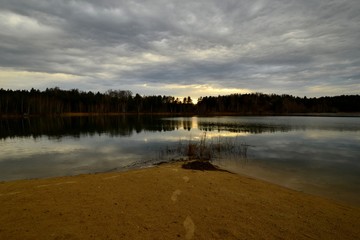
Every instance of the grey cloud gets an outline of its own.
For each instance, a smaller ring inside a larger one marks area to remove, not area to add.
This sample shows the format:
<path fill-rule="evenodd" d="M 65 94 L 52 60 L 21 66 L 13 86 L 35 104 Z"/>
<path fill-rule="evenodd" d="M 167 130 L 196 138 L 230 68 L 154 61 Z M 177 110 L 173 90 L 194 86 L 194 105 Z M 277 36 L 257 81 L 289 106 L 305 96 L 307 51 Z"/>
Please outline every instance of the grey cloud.
<path fill-rule="evenodd" d="M 357 41 L 360 37 L 360 4 L 357 0 L 331 1 L 291 1 L 281 0 L 268 2 L 263 0 L 253 1 L 167 1 L 163 0 L 149 1 L 83 1 L 1 0 L 0 14 L 20 16 L 33 20 L 36 30 L 27 29 L 25 36 L 15 24 L 8 24 L 6 30 L 0 33 L 0 67 L 28 71 L 69 74 L 86 77 L 88 82 L 73 84 L 79 87 L 93 85 L 118 87 L 144 83 L 165 84 L 173 83 L 186 85 L 195 84 L 220 84 L 224 87 L 251 89 L 255 91 L 273 92 L 281 90 L 286 91 L 301 87 L 325 84 L 338 85 L 360 83 L 359 72 L 360 46 Z M 143 58 L 148 53 L 166 58 L 160 61 Z M 347 78 L 352 81 L 342 81 Z M 198 51 L 199 56 L 194 55 Z"/>

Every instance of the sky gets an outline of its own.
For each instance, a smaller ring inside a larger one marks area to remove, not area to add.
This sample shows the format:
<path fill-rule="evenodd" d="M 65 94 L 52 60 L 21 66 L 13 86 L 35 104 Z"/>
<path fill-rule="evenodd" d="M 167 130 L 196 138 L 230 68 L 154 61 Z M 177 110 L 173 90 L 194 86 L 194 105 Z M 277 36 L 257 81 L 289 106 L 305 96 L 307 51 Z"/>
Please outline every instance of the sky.
<path fill-rule="evenodd" d="M 237 93 L 261 92 L 267 94 L 290 94 L 296 96 L 320 97 L 347 94 L 360 94 L 360 0 L 354 0 L 222 0 L 145 0 L 141 1 L 119 0 L 90 0 L 86 1 L 68 0 L 0 0 L 0 89 L 44 89 L 57 86 L 63 89 L 77 89 L 85 91 L 104 92 L 109 89 L 129 90 L 142 95 L 169 95 L 177 97 L 191 96 L 195 100 L 201 96 L 213 96 Z"/>

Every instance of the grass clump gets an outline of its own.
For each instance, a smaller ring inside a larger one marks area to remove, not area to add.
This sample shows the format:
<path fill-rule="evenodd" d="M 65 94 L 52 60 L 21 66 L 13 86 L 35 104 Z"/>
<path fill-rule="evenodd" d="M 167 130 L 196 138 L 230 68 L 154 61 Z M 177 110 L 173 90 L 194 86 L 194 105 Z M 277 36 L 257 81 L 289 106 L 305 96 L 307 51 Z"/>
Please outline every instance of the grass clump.
<path fill-rule="evenodd" d="M 249 146 L 243 143 L 239 143 L 238 139 L 222 138 L 218 137 L 215 141 L 214 139 L 208 140 L 206 132 L 205 131 L 199 140 L 194 140 L 182 141 L 180 140 L 176 146 L 172 147 L 167 146 L 165 150 L 161 151 L 161 159 L 168 158 L 172 161 L 186 161 L 183 167 L 187 169 L 206 170 L 214 170 L 217 168 L 211 164 L 212 160 L 224 158 L 236 158 L 243 159 L 247 157 L 247 151 Z"/>

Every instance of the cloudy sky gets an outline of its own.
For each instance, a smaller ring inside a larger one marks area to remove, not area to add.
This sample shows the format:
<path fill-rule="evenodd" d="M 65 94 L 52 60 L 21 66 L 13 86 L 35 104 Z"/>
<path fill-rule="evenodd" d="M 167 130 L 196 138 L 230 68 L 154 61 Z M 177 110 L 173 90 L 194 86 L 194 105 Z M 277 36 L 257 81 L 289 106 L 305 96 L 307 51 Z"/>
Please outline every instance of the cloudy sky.
<path fill-rule="evenodd" d="M 348 94 L 360 94 L 360 0 L 354 0 L 220 0 L 145 0 L 141 1 L 119 0 L 68 0 L 0 0 L 0 89 L 43 89 L 57 86 L 64 89 L 76 88 L 86 91 L 105 91 L 109 89 L 122 89 L 145 95 L 162 94 L 182 97 L 190 95 L 194 100 L 200 96 L 252 92 L 316 96 Z"/>

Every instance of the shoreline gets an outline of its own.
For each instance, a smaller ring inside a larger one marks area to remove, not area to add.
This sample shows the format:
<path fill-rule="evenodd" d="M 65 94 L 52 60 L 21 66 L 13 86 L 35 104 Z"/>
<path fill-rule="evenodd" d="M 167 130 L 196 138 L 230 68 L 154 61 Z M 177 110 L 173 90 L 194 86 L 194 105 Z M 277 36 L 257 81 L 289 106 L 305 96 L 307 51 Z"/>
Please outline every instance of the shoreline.
<path fill-rule="evenodd" d="M 21 180 L 0 183 L 0 239 L 7 239 L 211 239 L 306 239 L 310 238 L 321 239 L 354 239 L 360 235 L 360 208 L 345 205 L 335 201 L 293 190 L 247 176 L 221 171 L 203 171 L 182 169 L 180 162 L 151 167 L 120 172 L 101 173 L 43 179 Z"/>
<path fill-rule="evenodd" d="M 100 113 L 95 112 L 91 113 L 85 112 L 63 112 L 65 113 L 53 114 L 0 114 L 0 119 L 9 119 L 30 118 L 53 117 L 101 117 L 124 116 L 144 116 L 185 117 L 222 117 L 226 116 L 249 117 L 309 117 L 360 117 L 360 112 L 334 112 L 336 113 L 327 112 L 315 113 L 317 112 L 301 113 L 271 113 L 263 112 L 265 113 L 249 112 L 242 113 L 234 112 L 210 112 L 206 113 L 188 112 L 185 113 L 167 112 L 119 112 Z"/>

